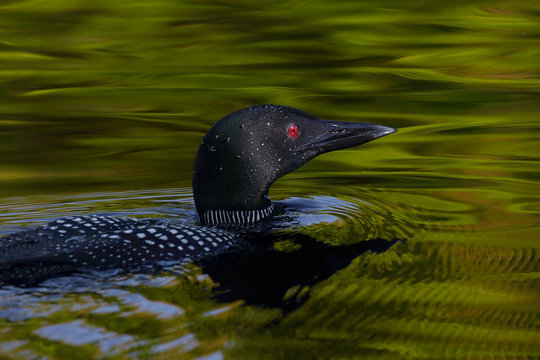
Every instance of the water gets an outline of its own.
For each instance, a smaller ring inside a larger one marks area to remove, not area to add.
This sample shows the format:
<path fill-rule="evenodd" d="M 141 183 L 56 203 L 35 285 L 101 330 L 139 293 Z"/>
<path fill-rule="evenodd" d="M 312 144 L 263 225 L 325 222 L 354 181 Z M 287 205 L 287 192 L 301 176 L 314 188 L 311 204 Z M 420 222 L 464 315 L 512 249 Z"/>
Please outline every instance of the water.
<path fill-rule="evenodd" d="M 399 132 L 360 147 L 323 155 L 275 183 L 269 195 L 289 207 L 287 214 L 275 222 L 276 250 L 250 249 L 245 259 L 224 258 L 216 264 L 165 264 L 163 271 L 126 274 L 114 272 L 86 273 L 47 281 L 32 289 L 0 288 L 0 358 L 178 357 L 210 359 L 297 358 L 534 358 L 540 356 L 539 310 L 540 204 L 540 7 L 534 1 L 384 2 L 263 1 L 259 2 L 101 1 L 71 1 L 0 1 L 0 236 L 66 215 L 94 213 L 143 217 L 168 217 L 192 223 L 195 215 L 190 188 L 195 153 L 206 130 L 223 116 L 242 107 L 262 103 L 288 104 L 325 119 L 374 122 L 399 128 Z"/>

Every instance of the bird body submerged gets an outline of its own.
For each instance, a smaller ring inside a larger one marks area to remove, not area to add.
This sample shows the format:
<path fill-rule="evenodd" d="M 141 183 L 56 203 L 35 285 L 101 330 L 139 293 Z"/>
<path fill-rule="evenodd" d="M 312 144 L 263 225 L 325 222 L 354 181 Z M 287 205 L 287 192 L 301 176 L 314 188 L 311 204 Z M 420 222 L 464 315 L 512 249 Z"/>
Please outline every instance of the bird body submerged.
<path fill-rule="evenodd" d="M 0 239 L 0 281 L 24 285 L 46 277 L 52 273 L 58 274 L 71 272 L 80 268 L 105 269 L 115 266 L 125 268 L 154 262 L 189 258 L 194 259 L 205 254 L 214 254 L 228 248 L 239 235 L 222 229 L 176 223 L 167 223 L 160 220 L 148 219 L 122 218 L 107 216 L 86 215 L 69 217 L 56 220 L 31 230 L 20 232 Z"/>
<path fill-rule="evenodd" d="M 268 198 L 269 187 L 274 181 L 322 153 L 361 144 L 396 131 L 392 128 L 372 124 L 324 121 L 297 109 L 272 105 L 261 105 L 244 109 L 228 115 L 213 126 L 205 136 L 198 151 L 195 165 L 193 183 L 194 198 L 200 225 L 174 223 L 158 219 L 141 219 L 91 215 L 62 218 L 33 229 L 16 233 L 0 238 L 0 283 L 29 284 L 51 276 L 84 268 L 101 269 L 116 267 L 126 268 L 164 260 L 192 259 L 208 254 L 215 254 L 226 249 L 242 236 L 238 232 L 217 228 L 222 225 L 249 226 L 271 217 L 274 207 Z"/>

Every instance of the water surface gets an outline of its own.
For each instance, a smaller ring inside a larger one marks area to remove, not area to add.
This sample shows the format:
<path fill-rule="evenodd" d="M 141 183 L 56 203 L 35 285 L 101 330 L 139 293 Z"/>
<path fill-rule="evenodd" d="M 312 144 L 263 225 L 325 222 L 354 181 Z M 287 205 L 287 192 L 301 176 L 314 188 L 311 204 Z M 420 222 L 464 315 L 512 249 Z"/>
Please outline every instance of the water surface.
<path fill-rule="evenodd" d="M 232 111 L 255 104 L 272 103 L 297 107 L 325 119 L 378 123 L 399 128 L 399 132 L 360 147 L 323 155 L 276 182 L 269 195 L 287 207 L 287 213 L 273 223 L 276 235 L 274 249 L 251 249 L 246 260 L 225 258 L 216 264 L 164 264 L 160 271 L 83 273 L 49 280 L 35 288 L 0 288 L 0 358 L 176 357 L 217 359 L 408 358 L 534 358 L 540 356 L 539 310 L 540 296 L 540 7 L 533 1 L 402 2 L 244 1 L 39 1 L 0 1 L 0 236 L 70 214 L 105 214 L 142 217 L 165 217 L 184 222 L 196 222 L 190 186 L 193 164 L 200 139 L 213 123 Z"/>

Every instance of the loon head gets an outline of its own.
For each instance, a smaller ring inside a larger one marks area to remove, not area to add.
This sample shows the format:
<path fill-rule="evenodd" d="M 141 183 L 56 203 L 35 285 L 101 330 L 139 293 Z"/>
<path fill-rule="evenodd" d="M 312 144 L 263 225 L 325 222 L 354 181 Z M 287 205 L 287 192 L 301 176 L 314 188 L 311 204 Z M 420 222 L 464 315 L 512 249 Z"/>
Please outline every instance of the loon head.
<path fill-rule="evenodd" d="M 222 224 L 249 225 L 271 216 L 273 206 L 267 197 L 269 188 L 274 181 L 323 153 L 359 145 L 397 131 L 393 128 L 374 124 L 350 122 L 326 121 L 294 108 L 272 105 L 259 105 L 240 110 L 230 114 L 219 121 L 210 129 L 203 139 L 196 158 L 193 180 L 193 192 L 199 220 L 204 225 L 218 225 Z"/>

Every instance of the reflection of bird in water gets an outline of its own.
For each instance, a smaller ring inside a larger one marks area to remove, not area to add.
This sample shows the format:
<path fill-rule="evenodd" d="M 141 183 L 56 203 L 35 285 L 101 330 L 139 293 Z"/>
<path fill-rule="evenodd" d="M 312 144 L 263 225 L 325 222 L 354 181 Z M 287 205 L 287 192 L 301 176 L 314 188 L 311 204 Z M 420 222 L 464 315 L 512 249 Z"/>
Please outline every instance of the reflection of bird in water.
<path fill-rule="evenodd" d="M 216 299 L 226 302 L 241 300 L 250 305 L 259 305 L 269 307 L 280 307 L 285 312 L 293 310 L 301 305 L 308 298 L 309 290 L 312 286 L 326 279 L 339 270 L 348 266 L 353 259 L 367 251 L 376 252 L 384 252 L 399 240 L 390 241 L 379 239 L 374 239 L 350 245 L 331 246 L 300 233 L 288 233 L 281 236 L 268 235 L 255 241 L 246 240 L 243 246 L 237 247 L 219 255 L 200 258 L 196 261 L 197 265 L 201 266 L 204 273 L 209 275 L 218 286 L 215 290 Z M 275 244 L 281 241 L 286 241 L 288 249 L 275 250 Z"/>
<path fill-rule="evenodd" d="M 193 191 L 200 225 L 173 223 L 156 219 L 117 218 L 106 216 L 74 216 L 57 220 L 34 229 L 13 234 L 0 239 L 0 282 L 27 285 L 48 277 L 84 268 L 100 269 L 117 267 L 128 268 L 163 260 L 196 259 L 223 251 L 242 237 L 241 232 L 216 228 L 216 226 L 246 228 L 270 218 L 275 209 L 267 197 L 269 188 L 274 181 L 322 153 L 358 145 L 395 132 L 394 128 L 364 123 L 325 121 L 293 108 L 270 105 L 262 105 L 248 108 L 230 114 L 214 125 L 205 136 L 197 153 L 193 179 Z"/>

